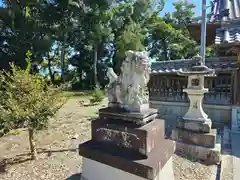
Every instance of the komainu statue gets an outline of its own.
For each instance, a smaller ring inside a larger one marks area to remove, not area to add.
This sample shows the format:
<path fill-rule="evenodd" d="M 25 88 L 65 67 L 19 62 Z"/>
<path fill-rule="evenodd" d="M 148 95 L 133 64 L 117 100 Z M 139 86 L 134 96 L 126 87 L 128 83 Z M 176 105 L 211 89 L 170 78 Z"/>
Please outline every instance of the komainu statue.
<path fill-rule="evenodd" d="M 109 79 L 109 83 L 107 89 L 108 96 L 109 102 L 109 107 L 118 107 L 123 108 L 129 111 L 139 112 L 149 107 L 148 97 L 145 92 L 149 78 L 150 71 L 148 53 L 144 51 L 143 52 L 127 51 L 126 53 L 126 57 L 123 61 L 121 67 L 121 73 L 118 77 L 110 67 L 108 70 L 107 75 Z"/>

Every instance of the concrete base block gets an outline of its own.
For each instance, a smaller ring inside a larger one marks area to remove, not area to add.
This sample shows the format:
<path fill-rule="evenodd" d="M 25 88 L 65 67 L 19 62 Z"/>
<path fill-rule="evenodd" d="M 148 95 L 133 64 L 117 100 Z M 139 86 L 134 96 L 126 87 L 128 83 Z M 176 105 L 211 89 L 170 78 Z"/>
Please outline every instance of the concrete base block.
<path fill-rule="evenodd" d="M 106 167 L 111 167 L 114 169 L 113 173 L 120 171 L 125 173 L 123 174 L 130 174 L 134 177 L 138 177 L 137 179 L 159 180 L 160 179 L 156 178 L 161 171 L 172 157 L 175 150 L 175 143 L 172 141 L 163 139 L 159 144 L 158 147 L 154 148 L 149 154 L 147 158 L 143 157 L 139 154 L 135 152 L 126 149 L 103 144 L 92 140 L 86 142 L 79 145 L 79 154 L 85 158 L 90 159 L 95 162 L 106 165 Z M 104 172 L 98 171 L 104 174 L 98 174 L 99 177 L 96 179 L 94 178 L 92 179 L 92 175 L 84 175 L 82 176 L 90 180 L 117 180 L 116 178 L 118 173 L 113 176 L 108 177 L 108 171 L 102 171 Z M 91 166 L 87 166 L 89 170 L 92 173 L 96 174 L 98 166 L 97 167 Z M 83 164 L 84 167 L 84 161 Z"/>
<path fill-rule="evenodd" d="M 184 119 L 180 120 L 177 124 L 177 127 L 180 128 L 193 131 L 196 132 L 205 133 L 209 133 L 211 131 L 212 123 L 210 119 L 208 119 L 205 121 L 199 121 L 188 119 Z"/>
<path fill-rule="evenodd" d="M 215 147 L 216 141 L 217 132 L 216 129 L 211 129 L 209 133 L 198 133 L 191 131 L 190 131 L 183 129 L 182 129 L 177 128 L 172 131 L 172 139 L 176 141 L 188 144 L 204 146 L 204 147 L 213 148 Z"/>
<path fill-rule="evenodd" d="M 98 162 L 87 158 L 83 158 L 83 163 L 82 176 L 81 180 L 148 180 L 146 179 L 141 177 L 118 169 L 104 164 Z M 154 180 L 174 180 L 173 166 L 172 162 L 172 158 L 170 158 L 164 166 L 159 172 L 157 176 L 156 176 Z"/>
<path fill-rule="evenodd" d="M 217 135 L 216 140 L 215 148 L 209 148 L 202 146 L 186 144 L 181 142 L 176 142 L 176 151 L 179 152 L 183 152 L 191 156 L 204 161 L 205 163 L 210 164 L 219 164 L 221 161 L 221 136 Z"/>

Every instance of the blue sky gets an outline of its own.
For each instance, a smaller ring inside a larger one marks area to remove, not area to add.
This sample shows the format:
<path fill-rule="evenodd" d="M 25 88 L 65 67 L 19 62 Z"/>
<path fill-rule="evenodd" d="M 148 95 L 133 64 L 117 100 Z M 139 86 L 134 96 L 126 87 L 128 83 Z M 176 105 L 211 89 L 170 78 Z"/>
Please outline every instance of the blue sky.
<path fill-rule="evenodd" d="M 165 13 L 174 11 L 174 7 L 172 5 L 173 2 L 177 2 L 180 0 L 165 0 L 166 2 L 165 6 L 162 12 L 161 11 L 161 15 L 164 15 Z M 196 8 L 194 9 L 197 16 L 201 15 L 202 0 L 189 0 L 187 1 L 196 5 Z M 211 0 L 207 0 L 207 5 L 209 5 L 210 1 Z"/>

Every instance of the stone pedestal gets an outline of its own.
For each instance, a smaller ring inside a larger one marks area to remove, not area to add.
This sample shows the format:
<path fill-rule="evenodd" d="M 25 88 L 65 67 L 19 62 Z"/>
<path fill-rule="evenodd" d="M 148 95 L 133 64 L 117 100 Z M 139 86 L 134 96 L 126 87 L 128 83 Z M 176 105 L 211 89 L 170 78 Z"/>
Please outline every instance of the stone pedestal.
<path fill-rule="evenodd" d="M 215 129 L 211 129 L 211 124 L 212 124 L 210 119 L 208 119 L 204 122 L 193 120 L 186 120 L 182 119 L 177 123 L 177 127 L 172 132 L 172 140 L 176 140 L 176 151 L 180 151 L 197 158 L 204 161 L 205 163 L 210 164 L 217 164 L 221 162 L 221 136 L 217 134 L 217 130 Z"/>
<path fill-rule="evenodd" d="M 164 139 L 164 122 L 165 121 L 153 118 L 149 121 L 144 121 L 144 119 L 157 113 L 149 113 L 145 118 L 141 117 L 145 123 L 144 125 L 134 123 L 135 119 L 141 116 L 133 116 L 133 114 L 125 112 L 124 116 L 117 116 L 117 119 L 114 114 L 110 115 L 111 111 L 107 112 L 107 108 L 99 111 L 100 118 L 92 121 L 91 130 L 92 128 L 92 138 L 91 140 L 79 145 L 79 153 L 83 158 L 83 169 L 82 173 L 83 179 L 90 180 L 120 180 L 124 179 L 131 180 L 174 180 L 172 161 L 172 156 L 175 150 L 175 143 L 172 141 Z M 125 121 L 128 116 L 129 120 Z"/>
<path fill-rule="evenodd" d="M 122 108 L 116 107 L 108 107 L 99 110 L 99 117 L 102 119 L 121 120 L 130 122 L 134 124 L 141 125 L 143 125 L 153 120 L 154 120 L 157 115 L 158 110 L 156 109 L 151 109 L 149 108 L 144 110 L 140 112 L 129 112 L 126 110 Z"/>
<path fill-rule="evenodd" d="M 212 123 L 211 119 L 207 119 L 204 121 L 199 121 L 193 120 L 187 119 L 189 120 L 183 119 L 182 119 L 178 122 L 177 127 L 192 131 L 198 132 L 201 133 L 209 133 L 211 131 Z"/>
<path fill-rule="evenodd" d="M 221 159 L 221 137 L 217 135 L 216 129 L 211 129 L 212 125 L 211 119 L 208 118 L 207 114 L 203 111 L 202 106 L 202 100 L 204 93 L 208 91 L 205 89 L 200 90 L 200 89 L 196 90 L 192 89 L 185 89 L 189 96 L 190 102 L 190 106 L 188 111 L 184 117 L 178 121 L 177 126 L 172 132 L 172 139 L 176 141 L 176 150 L 181 151 L 206 162 L 210 164 L 216 164 L 220 163 Z"/>
<path fill-rule="evenodd" d="M 143 178 L 134 174 L 123 171 L 117 168 L 112 167 L 107 165 L 87 158 L 83 158 L 83 167 L 82 174 L 84 174 L 84 176 L 82 179 L 83 180 L 98 179 L 96 180 L 146 180 L 146 178 Z M 157 170 L 159 171 L 158 175 L 153 179 L 155 180 L 173 180 L 174 178 L 174 174 L 172 170 L 173 163 L 172 162 L 172 158 L 170 158 L 166 163 L 162 169 L 161 167 Z M 89 178 L 84 178 L 85 177 L 87 177 Z M 94 169 L 94 173 L 93 171 Z"/>
<path fill-rule="evenodd" d="M 217 133 L 216 129 L 211 129 L 209 133 L 203 133 L 191 131 L 187 129 L 183 129 L 178 127 L 172 131 L 172 139 L 176 141 L 176 151 L 183 152 L 189 155 L 199 159 L 203 161 L 208 164 L 219 164 L 221 161 L 221 136 L 217 135 Z"/>

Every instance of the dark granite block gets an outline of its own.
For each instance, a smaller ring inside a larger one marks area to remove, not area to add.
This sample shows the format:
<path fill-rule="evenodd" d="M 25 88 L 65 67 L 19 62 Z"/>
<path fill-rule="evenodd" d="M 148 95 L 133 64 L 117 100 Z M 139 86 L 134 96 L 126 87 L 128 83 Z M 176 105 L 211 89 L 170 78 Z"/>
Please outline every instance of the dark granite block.
<path fill-rule="evenodd" d="M 148 109 L 142 112 L 130 112 L 122 108 L 108 107 L 99 110 L 99 116 L 102 120 L 103 119 L 121 120 L 133 122 L 140 125 L 143 125 L 149 122 L 154 119 L 157 115 L 158 111 L 157 109 Z"/>
<path fill-rule="evenodd" d="M 94 141 L 88 141 L 80 145 L 79 146 L 79 154 L 84 157 L 104 164 L 121 170 L 129 173 L 134 174 L 140 177 L 152 180 L 156 177 L 159 172 L 159 170 L 163 168 L 166 163 L 172 156 L 175 150 L 175 145 L 173 141 L 163 139 L 162 142 L 160 139 L 158 146 L 154 148 L 152 152 L 149 154 L 148 158 L 143 158 L 141 154 L 135 153 L 130 152 L 126 149 L 119 148 L 115 146 L 108 146 L 98 142 Z"/>
<path fill-rule="evenodd" d="M 159 143 L 161 139 L 164 139 L 164 131 L 165 129 L 164 124 L 164 120 L 156 119 L 142 126 L 139 126 L 134 123 L 132 123 L 125 121 L 120 120 L 100 119 L 92 121 L 92 140 L 104 143 L 115 145 L 119 147 L 130 149 L 146 156 L 152 151 L 154 147 L 156 147 Z"/>
<path fill-rule="evenodd" d="M 187 144 L 196 145 L 202 146 L 210 148 L 214 148 L 216 143 L 216 139 L 217 133 L 216 129 L 214 129 L 210 130 L 210 133 L 198 133 L 191 131 L 183 129 L 182 129 L 177 128 L 172 131 L 172 139 L 177 141 L 180 142 Z"/>

